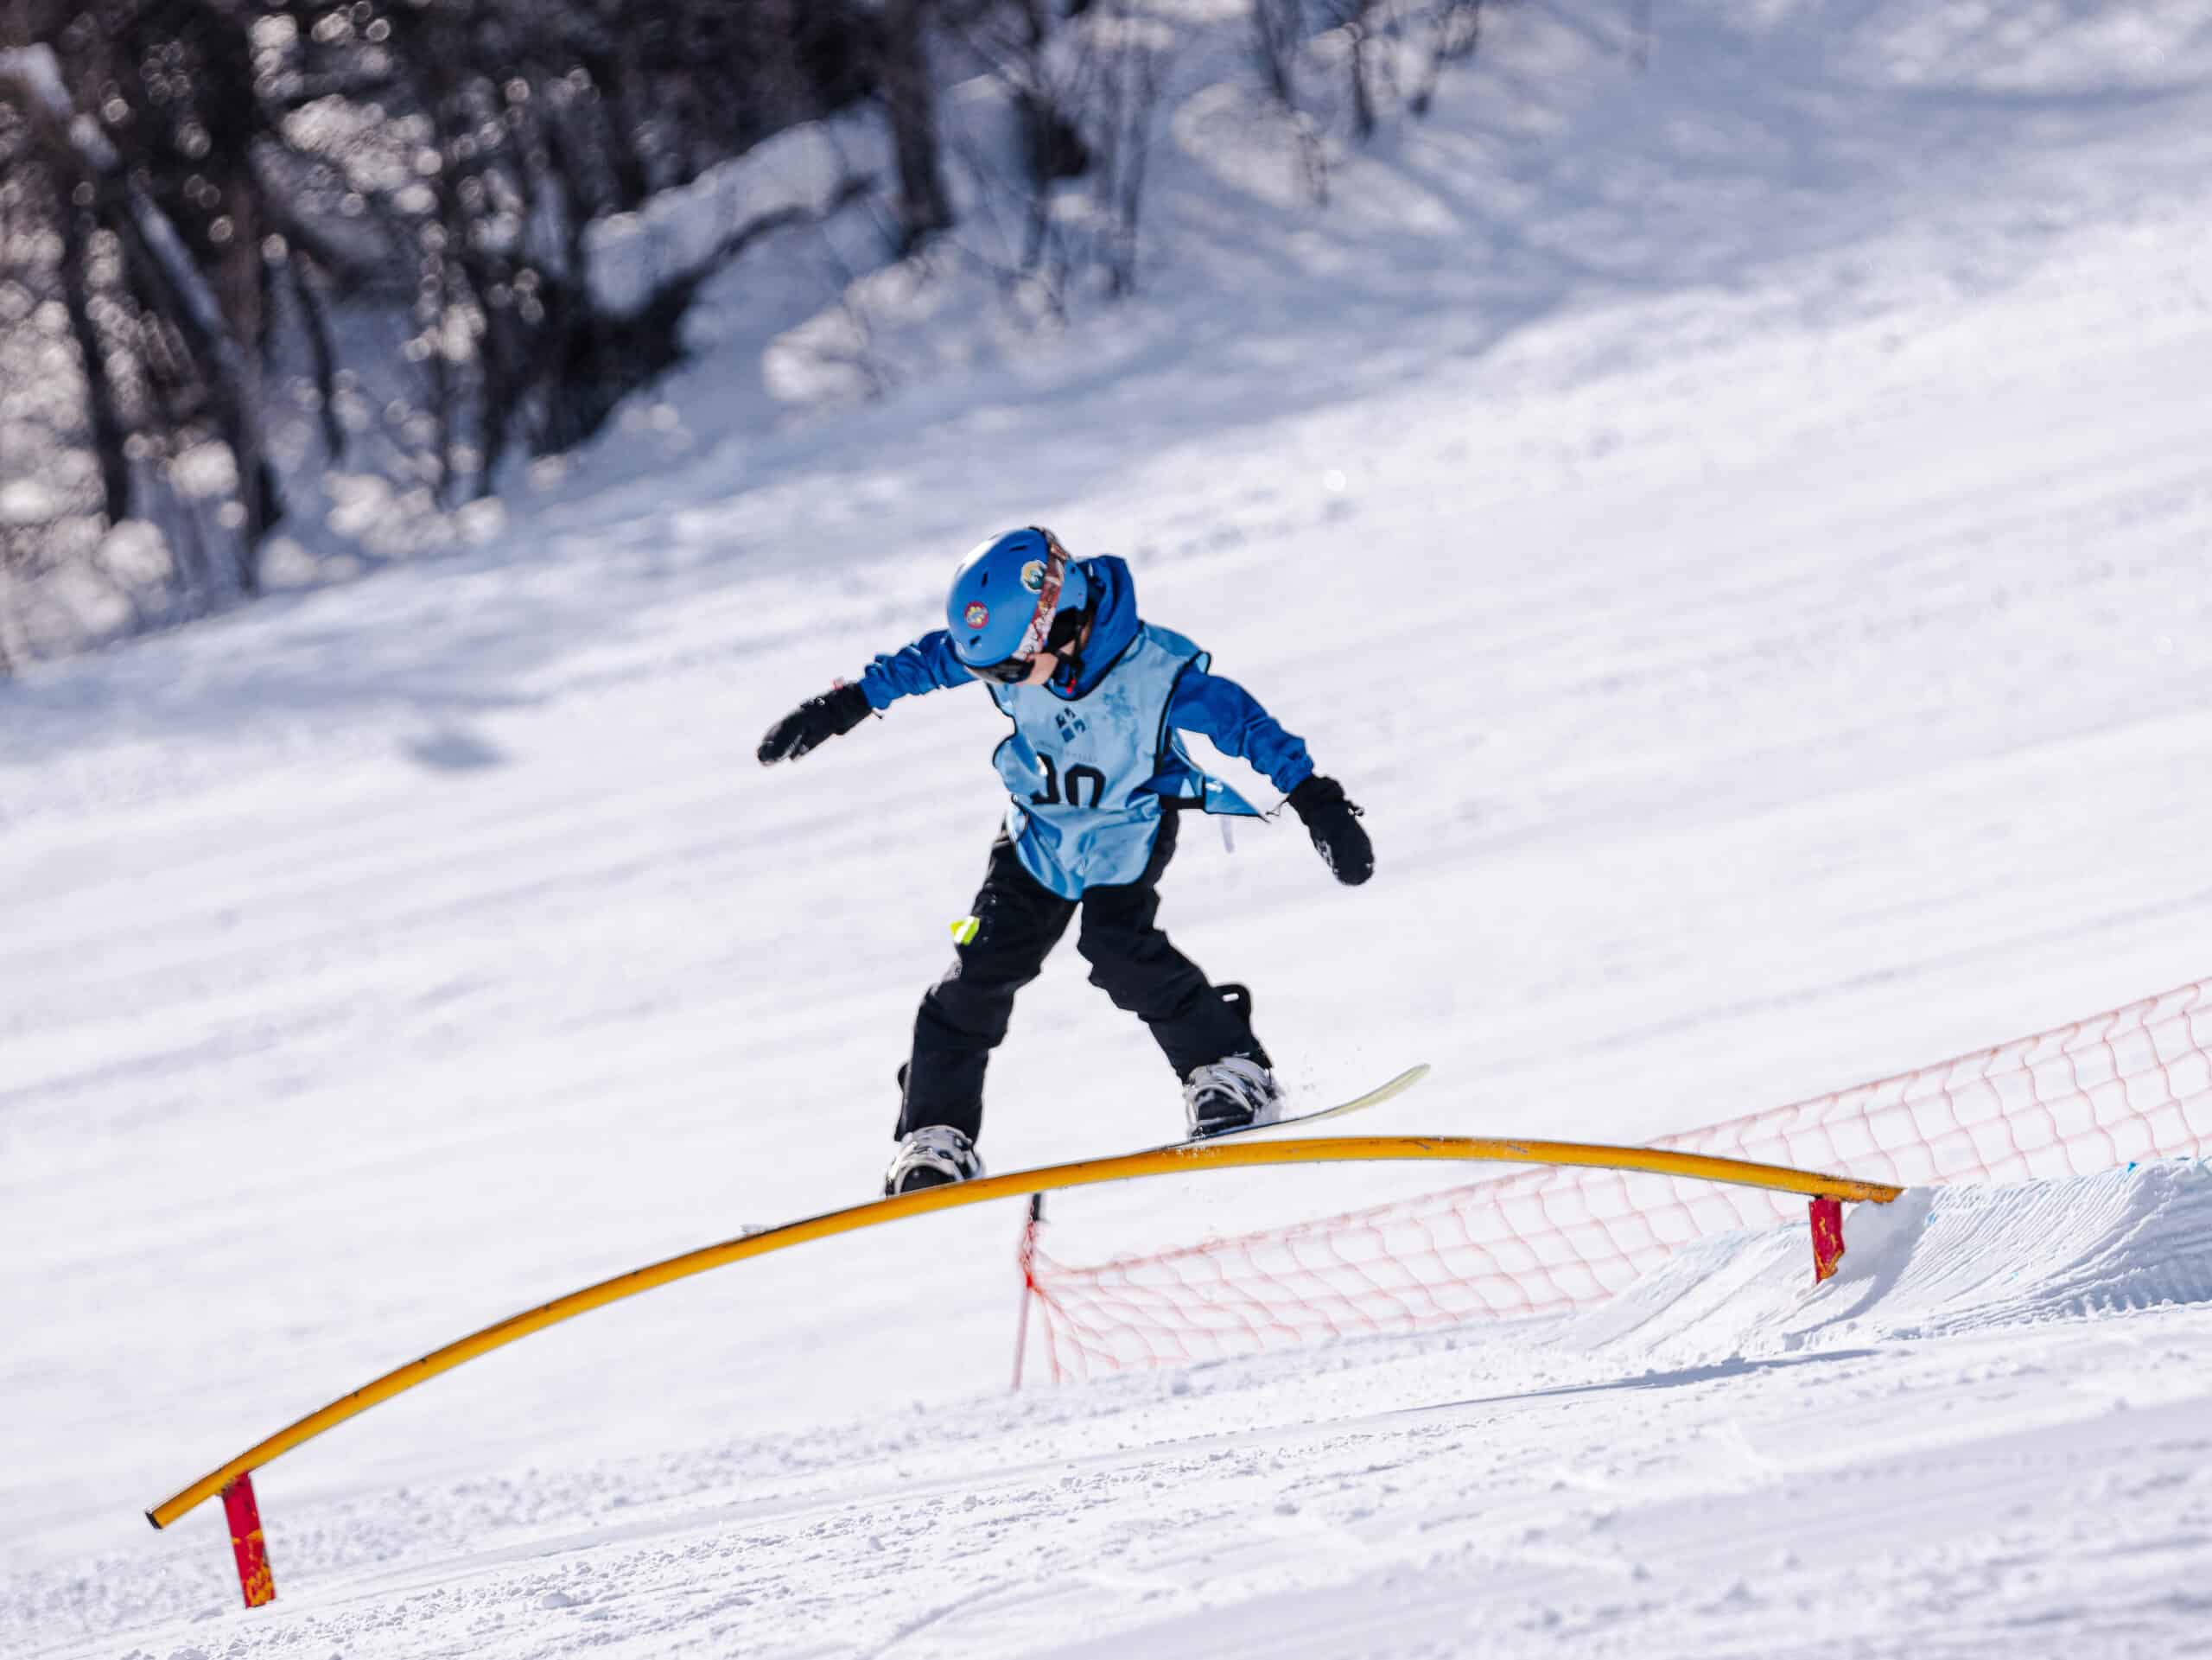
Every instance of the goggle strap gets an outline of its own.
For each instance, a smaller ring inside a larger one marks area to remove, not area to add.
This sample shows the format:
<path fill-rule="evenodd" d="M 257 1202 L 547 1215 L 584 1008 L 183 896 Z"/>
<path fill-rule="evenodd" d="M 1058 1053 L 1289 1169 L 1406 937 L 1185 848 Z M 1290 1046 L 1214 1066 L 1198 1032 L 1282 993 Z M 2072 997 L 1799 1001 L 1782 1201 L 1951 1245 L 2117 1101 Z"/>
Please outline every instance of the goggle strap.
<path fill-rule="evenodd" d="M 1058 603 L 1064 584 L 1068 557 L 1051 532 L 1039 530 L 1047 543 L 1047 557 L 1036 608 L 1020 644 L 1010 656 L 1031 658 L 1044 648 L 1058 608 Z"/>

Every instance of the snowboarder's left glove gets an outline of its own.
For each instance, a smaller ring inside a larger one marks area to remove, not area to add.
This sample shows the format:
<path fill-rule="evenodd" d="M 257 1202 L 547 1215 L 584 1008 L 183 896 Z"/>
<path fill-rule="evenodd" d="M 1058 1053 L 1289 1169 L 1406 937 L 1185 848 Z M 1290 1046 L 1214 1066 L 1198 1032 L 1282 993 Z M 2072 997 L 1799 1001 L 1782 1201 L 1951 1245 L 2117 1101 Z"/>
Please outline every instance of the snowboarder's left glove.
<path fill-rule="evenodd" d="M 849 733 L 874 712 L 862 689 L 849 684 L 810 699 L 774 724 L 762 739 L 756 754 L 762 765 L 800 758 L 831 738 Z"/>
<path fill-rule="evenodd" d="M 1337 880 L 1347 885 L 1359 885 L 1372 876 L 1374 862 L 1370 840 L 1358 822 L 1363 811 L 1348 799 L 1338 781 L 1317 774 L 1307 778 L 1289 792 L 1288 803 L 1307 829 L 1316 847 Z"/>

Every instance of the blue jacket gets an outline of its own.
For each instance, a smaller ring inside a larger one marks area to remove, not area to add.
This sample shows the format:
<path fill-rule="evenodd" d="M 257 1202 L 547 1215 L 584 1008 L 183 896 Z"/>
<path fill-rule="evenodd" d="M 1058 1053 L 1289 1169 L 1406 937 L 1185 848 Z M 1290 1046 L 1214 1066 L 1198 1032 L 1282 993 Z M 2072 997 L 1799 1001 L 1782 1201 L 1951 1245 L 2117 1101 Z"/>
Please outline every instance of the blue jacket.
<path fill-rule="evenodd" d="M 1133 577 L 1123 560 L 1108 555 L 1082 563 L 1098 597 L 1077 677 L 1065 674 L 1024 696 L 992 686 L 994 700 L 1016 728 L 994 760 L 1014 796 L 1007 828 L 1029 874 L 1064 897 L 1078 897 L 1085 886 L 1135 880 L 1150 852 L 1164 799 L 1188 799 L 1217 813 L 1256 814 L 1230 786 L 1199 770 L 1174 736 L 1176 731 L 1198 732 L 1225 754 L 1243 758 L 1286 794 L 1315 771 L 1302 740 L 1287 731 L 1236 682 L 1208 673 L 1208 656 L 1179 635 L 1143 624 L 1138 616 Z M 1096 789 L 1089 809 L 1062 798 L 1048 754 L 1055 741 L 1049 710 L 1071 705 L 1057 722 L 1065 735 L 1070 715 L 1097 721 L 1118 715 L 1141 753 L 1126 757 L 1150 773 L 1100 809 Z M 871 707 L 880 711 L 899 697 L 978 683 L 959 662 L 946 631 L 936 630 L 895 652 L 876 657 L 859 682 Z M 1131 695 L 1165 708 L 1155 734 L 1148 715 L 1125 708 Z M 1117 671 L 1130 684 L 1128 696 L 1115 685 Z M 1103 686 L 1109 690 L 1095 708 L 1089 700 Z M 1034 793 L 1015 786 L 1039 783 Z"/>

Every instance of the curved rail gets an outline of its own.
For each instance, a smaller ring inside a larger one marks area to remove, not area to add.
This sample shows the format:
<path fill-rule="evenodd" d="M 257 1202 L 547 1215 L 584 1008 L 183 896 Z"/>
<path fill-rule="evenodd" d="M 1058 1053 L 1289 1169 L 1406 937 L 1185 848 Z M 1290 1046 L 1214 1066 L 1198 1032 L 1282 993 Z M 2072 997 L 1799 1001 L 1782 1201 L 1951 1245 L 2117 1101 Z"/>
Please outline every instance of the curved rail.
<path fill-rule="evenodd" d="M 154 1528 L 163 1528 L 245 1474 L 365 1410 L 464 1363 L 579 1314 L 677 1280 L 808 1242 L 915 1216 L 1005 1198 L 1120 1180 L 1205 1170 L 1318 1162 L 1446 1161 L 1583 1166 L 1680 1176 L 1822 1198 L 1886 1203 L 1898 1196 L 1899 1187 L 1743 1161 L 1668 1150 L 1540 1141 L 1417 1136 L 1374 1136 L 1203 1142 L 1035 1168 L 923 1190 L 834 1211 L 707 1246 L 602 1282 L 509 1318 L 388 1372 L 271 1435 L 145 1512 Z"/>

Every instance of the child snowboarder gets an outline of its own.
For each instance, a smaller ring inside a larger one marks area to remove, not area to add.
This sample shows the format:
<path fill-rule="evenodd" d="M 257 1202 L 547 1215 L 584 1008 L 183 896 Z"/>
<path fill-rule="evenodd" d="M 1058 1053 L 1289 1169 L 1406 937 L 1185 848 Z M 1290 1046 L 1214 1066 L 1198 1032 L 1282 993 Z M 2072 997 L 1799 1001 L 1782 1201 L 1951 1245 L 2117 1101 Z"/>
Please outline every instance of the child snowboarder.
<path fill-rule="evenodd" d="M 1236 683 L 1208 673 L 1209 656 L 1181 635 L 1141 620 L 1128 566 L 1111 555 L 1075 562 L 1050 531 L 1032 526 L 981 543 L 954 573 L 945 627 L 872 662 L 859 680 L 810 699 L 769 729 L 757 752 L 763 765 L 798 758 L 902 697 L 982 681 L 1014 728 L 993 758 L 1012 800 L 971 913 L 954 926 L 957 961 L 921 1000 L 909 1062 L 899 1071 L 903 1097 L 887 1194 L 976 1177 L 985 1065 L 1004 1037 L 1017 991 L 1034 977 L 1079 908 L 1078 950 L 1091 964 L 1090 982 L 1147 1023 L 1183 1084 L 1189 1132 L 1194 1138 L 1275 1120 L 1282 1105 L 1271 1061 L 1250 1027 L 1250 995 L 1240 985 L 1215 986 L 1157 927 L 1158 883 L 1173 852 L 1179 809 L 1258 817 L 1257 810 L 1192 762 L 1175 731 L 1200 732 L 1225 754 L 1243 758 L 1286 794 L 1334 875 L 1355 886 L 1372 875 L 1372 847 L 1340 785 L 1317 773 L 1305 747 Z"/>

